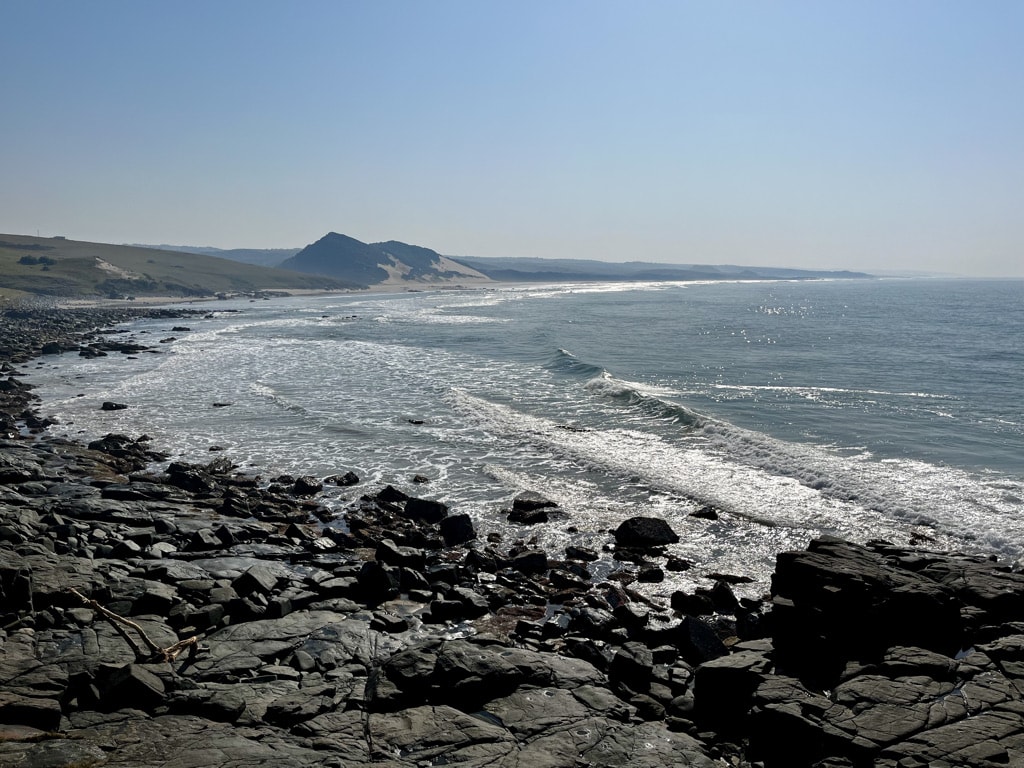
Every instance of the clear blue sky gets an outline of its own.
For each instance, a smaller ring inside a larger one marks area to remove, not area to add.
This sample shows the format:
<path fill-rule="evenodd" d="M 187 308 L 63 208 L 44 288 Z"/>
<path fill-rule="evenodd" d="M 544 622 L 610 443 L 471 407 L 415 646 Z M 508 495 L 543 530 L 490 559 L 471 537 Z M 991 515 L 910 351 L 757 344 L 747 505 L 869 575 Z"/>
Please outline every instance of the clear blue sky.
<path fill-rule="evenodd" d="M 1024 275 L 1024 1 L 921 0 L 777 2 L 666 2 L 420 0 L 347 2 L 5 0 L 0 6 L 0 232 L 67 236 L 82 240 L 246 247 L 300 247 L 333 230 L 367 241 L 398 239 L 454 255 L 559 257 L 863 269 L 912 269 L 985 275 Z"/>

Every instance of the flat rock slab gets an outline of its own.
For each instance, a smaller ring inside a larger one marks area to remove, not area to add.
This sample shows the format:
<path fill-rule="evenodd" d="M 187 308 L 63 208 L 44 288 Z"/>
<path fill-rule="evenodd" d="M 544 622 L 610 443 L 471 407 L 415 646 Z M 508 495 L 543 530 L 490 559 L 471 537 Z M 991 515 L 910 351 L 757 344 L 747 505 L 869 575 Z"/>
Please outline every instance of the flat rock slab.
<path fill-rule="evenodd" d="M 188 674 L 198 680 L 215 680 L 228 676 L 241 676 L 254 672 L 264 665 L 278 663 L 293 653 L 301 650 L 331 667 L 353 662 L 368 666 L 398 649 L 401 643 L 387 635 L 370 629 L 367 622 L 328 611 L 302 611 L 277 619 L 255 621 L 229 626 L 210 635 L 205 642 L 210 652 L 190 663 Z"/>
<path fill-rule="evenodd" d="M 980 765 L 1000 754 L 1005 765 L 1010 744 L 1024 745 L 1024 706 L 1014 685 L 984 653 L 976 650 L 943 671 L 939 679 L 924 675 L 889 677 L 878 674 L 860 674 L 837 685 L 829 696 L 807 690 L 797 679 L 768 675 L 754 694 L 755 706 L 753 713 L 755 750 L 777 761 L 791 758 L 794 764 L 824 756 L 857 755 L 864 761 L 883 755 L 928 757 L 926 762 L 943 758 L 955 765 Z M 900 648 L 894 654 L 897 669 L 913 654 L 912 649 Z M 922 652 L 928 660 L 936 655 Z"/>
<path fill-rule="evenodd" d="M 501 727 L 447 706 L 419 706 L 395 713 L 370 716 L 369 729 L 375 754 L 381 757 L 390 756 L 405 765 L 428 765 L 443 757 L 446 765 L 456 765 L 476 768 L 491 765 L 516 749 L 516 741 L 513 735 Z"/>
<path fill-rule="evenodd" d="M 898 765 L 910 764 L 908 760 L 918 759 L 918 765 L 947 764 L 957 766 L 1012 766 L 1024 764 L 1024 707 L 1017 703 L 978 714 L 969 719 L 945 725 L 915 736 L 883 752 L 875 765 L 879 768 L 894 768 Z"/>
<path fill-rule="evenodd" d="M 59 738 L 36 743 L 16 742 L 0 742 L 0 765 L 39 768 L 72 765 L 123 766 L 127 768 L 258 768 L 305 768 L 309 766 L 341 765 L 337 759 L 279 737 L 272 731 L 247 730 L 190 716 L 141 717 L 134 713 L 86 728 L 69 730 Z"/>
<path fill-rule="evenodd" d="M 534 728 L 508 728 L 490 714 L 470 715 L 446 706 L 421 706 L 394 713 L 371 715 L 369 729 L 376 755 L 391 757 L 395 765 L 416 766 L 439 764 L 469 768 L 569 768 L 574 766 L 648 768 L 663 768 L 667 766 L 692 766 L 704 768 L 720 765 L 707 757 L 698 743 L 687 735 L 669 732 L 662 724 L 626 724 L 598 717 L 565 717 L 565 728 L 538 731 Z M 516 711 L 525 712 L 516 704 Z"/>

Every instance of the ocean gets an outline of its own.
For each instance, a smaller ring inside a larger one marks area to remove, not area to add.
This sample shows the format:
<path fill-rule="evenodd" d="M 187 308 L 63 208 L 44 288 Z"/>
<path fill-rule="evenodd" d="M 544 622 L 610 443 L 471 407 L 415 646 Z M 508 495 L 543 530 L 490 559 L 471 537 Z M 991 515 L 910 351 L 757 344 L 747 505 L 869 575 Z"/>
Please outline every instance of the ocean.
<path fill-rule="evenodd" d="M 130 327 L 135 338 L 151 342 L 161 354 L 46 357 L 30 378 L 43 399 L 41 411 L 60 420 L 55 432 L 86 440 L 111 432 L 151 435 L 155 447 L 183 461 L 206 462 L 221 455 L 261 476 L 354 473 L 363 481 L 350 489 L 328 488 L 324 503 L 339 509 L 386 484 L 472 514 L 480 533 L 501 535 L 502 546 L 532 540 L 556 554 L 569 543 L 606 551 L 595 567 L 598 578 L 625 567 L 607 552 L 612 529 L 629 516 L 663 517 L 682 538 L 669 552 L 692 563 L 689 571 L 667 573 L 664 583 L 634 585 L 655 596 L 706 584 L 710 573 L 750 577 L 736 592 L 755 598 L 767 591 L 776 553 L 801 548 L 820 534 L 991 554 L 1013 562 L 1024 550 L 1024 281 L 891 280 L 523 285 L 482 289 L 340 295 L 196 304 L 212 316 L 183 321 L 145 320 Z M 530 489 L 560 505 L 548 523 L 526 528 L 506 521 L 512 498 Z M 127 403 L 125 411 L 100 411 L 105 400 Z M 691 516 L 710 506 L 718 519 Z"/>

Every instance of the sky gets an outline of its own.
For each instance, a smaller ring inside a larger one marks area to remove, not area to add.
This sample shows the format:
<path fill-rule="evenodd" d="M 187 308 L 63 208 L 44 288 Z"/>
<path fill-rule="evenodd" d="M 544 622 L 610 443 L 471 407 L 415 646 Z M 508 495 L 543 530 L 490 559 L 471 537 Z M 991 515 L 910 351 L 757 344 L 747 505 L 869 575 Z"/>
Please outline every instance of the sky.
<path fill-rule="evenodd" d="M 1024 276 L 1024 4 L 1018 0 L 743 1 L 469 0 L 295 0 L 175 0 L 2 0 L 0 15 L 0 232 L 103 242 L 254 248 L 301 247 L 334 230 L 368 242 L 396 239 L 451 255 L 536 257 Z"/>

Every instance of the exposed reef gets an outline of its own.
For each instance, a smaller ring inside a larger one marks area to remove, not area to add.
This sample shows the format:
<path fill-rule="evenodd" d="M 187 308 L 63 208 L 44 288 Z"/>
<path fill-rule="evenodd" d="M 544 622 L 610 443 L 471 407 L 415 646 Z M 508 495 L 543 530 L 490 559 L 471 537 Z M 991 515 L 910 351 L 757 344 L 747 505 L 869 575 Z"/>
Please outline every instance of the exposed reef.
<path fill-rule="evenodd" d="M 826 538 L 778 556 L 770 594 L 762 600 L 737 599 L 724 576 L 712 588 L 658 602 L 591 572 L 597 553 L 578 546 L 551 553 L 525 543 L 493 540 L 460 510 L 392 488 L 368 488 L 343 510 L 319 502 L 325 484 L 361 487 L 357 476 L 262 478 L 239 472 L 222 452 L 206 465 L 171 461 L 145 436 L 110 434 L 85 446 L 50 434 L 20 373 L 40 354 L 131 354 L 145 347 L 95 330 L 142 315 L 176 310 L 24 311 L 0 319 L 0 766 L 481 766 L 704 766 L 827 767 L 1004 766 L 1024 763 L 1024 575 L 994 560 L 874 542 L 864 546 Z M 635 517 L 607 536 L 617 558 L 654 569 L 678 567 L 664 553 L 676 534 L 659 520 Z M 508 500 L 524 525 L 549 525 L 549 501 L 535 494 Z"/>

